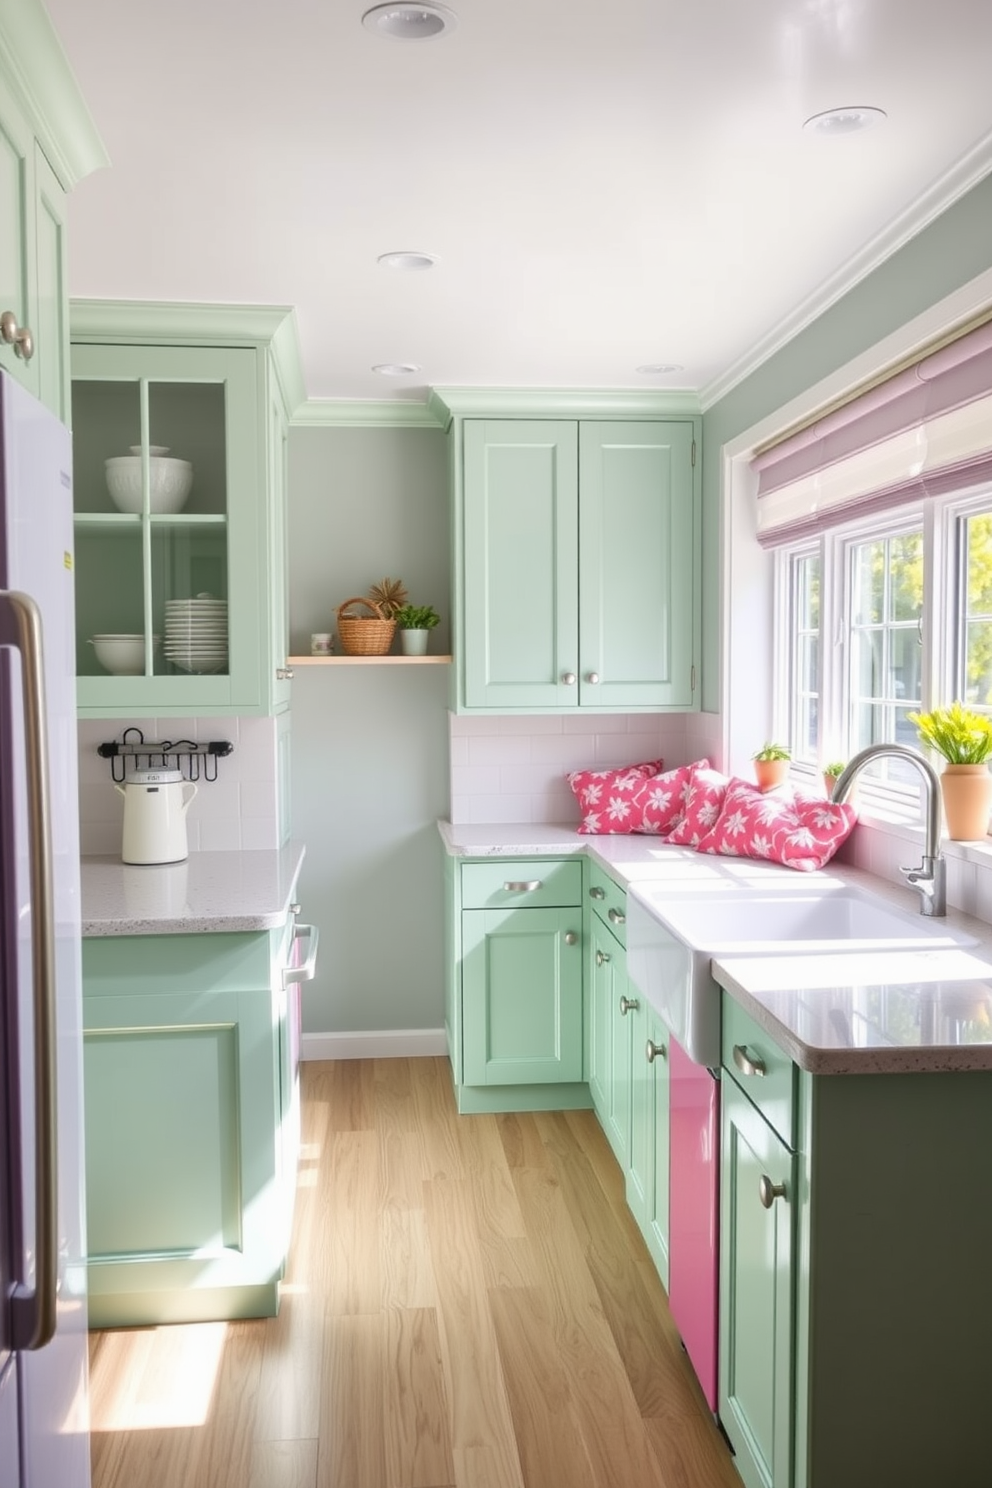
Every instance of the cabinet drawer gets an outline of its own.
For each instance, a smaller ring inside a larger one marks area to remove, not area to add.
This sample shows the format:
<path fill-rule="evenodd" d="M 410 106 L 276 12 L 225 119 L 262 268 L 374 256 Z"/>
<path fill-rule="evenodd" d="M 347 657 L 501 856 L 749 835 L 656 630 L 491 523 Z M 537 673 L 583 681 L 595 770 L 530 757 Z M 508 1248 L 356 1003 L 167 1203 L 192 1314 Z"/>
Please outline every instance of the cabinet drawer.
<path fill-rule="evenodd" d="M 770 1125 L 789 1146 L 795 1148 L 795 1095 L 796 1073 L 792 1060 L 735 1000 L 724 992 L 722 1004 L 722 1065 Z"/>
<path fill-rule="evenodd" d="M 607 872 L 594 862 L 590 861 L 588 894 L 590 906 L 622 945 L 626 946 L 626 890 L 617 884 Z"/>
<path fill-rule="evenodd" d="M 532 860 L 502 859 L 491 862 L 462 864 L 461 872 L 462 909 L 526 907 L 531 908 L 576 906 L 581 905 L 582 863 L 578 858 L 563 861 L 539 858 Z"/>

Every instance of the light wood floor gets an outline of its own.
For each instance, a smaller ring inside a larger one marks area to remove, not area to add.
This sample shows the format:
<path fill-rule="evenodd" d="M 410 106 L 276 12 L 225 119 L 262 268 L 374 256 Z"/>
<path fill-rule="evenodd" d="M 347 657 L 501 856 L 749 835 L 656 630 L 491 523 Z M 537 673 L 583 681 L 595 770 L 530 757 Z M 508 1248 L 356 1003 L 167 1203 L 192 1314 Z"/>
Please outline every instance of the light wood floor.
<path fill-rule="evenodd" d="M 278 1319 L 94 1333 L 91 1344 L 94 1488 L 742 1488 L 725 1443 L 712 1421 L 668 1315 L 665 1295 L 624 1201 L 620 1170 L 592 1113 L 458 1117 L 446 1060 L 394 1060 L 308 1064 L 303 1067 L 303 1148 L 293 1245 Z"/>

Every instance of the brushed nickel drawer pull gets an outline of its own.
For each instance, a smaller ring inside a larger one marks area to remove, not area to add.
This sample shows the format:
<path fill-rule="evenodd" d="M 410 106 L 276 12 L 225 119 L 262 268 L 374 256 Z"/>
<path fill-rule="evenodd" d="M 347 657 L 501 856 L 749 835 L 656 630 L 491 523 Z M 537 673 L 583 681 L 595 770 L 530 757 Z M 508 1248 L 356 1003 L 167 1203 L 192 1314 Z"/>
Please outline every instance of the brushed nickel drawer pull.
<path fill-rule="evenodd" d="M 595 958 L 596 964 L 599 967 L 609 962 L 611 959 L 610 955 L 600 950 L 597 950 Z"/>
<path fill-rule="evenodd" d="M 538 880 L 530 881 L 505 881 L 503 887 L 505 892 L 514 893 L 535 892 L 542 888 L 542 881 Z"/>
<path fill-rule="evenodd" d="M 646 1059 L 649 1064 L 653 1063 L 657 1056 L 667 1060 L 667 1050 L 665 1044 L 655 1044 L 653 1040 L 648 1039 L 646 1045 Z"/>
<path fill-rule="evenodd" d="M 639 1000 L 635 998 L 633 999 L 628 998 L 623 994 L 619 1001 L 619 1008 L 621 1015 L 625 1015 L 630 1011 L 636 1011 L 640 1008 Z"/>
<path fill-rule="evenodd" d="M 593 899 L 599 901 L 605 900 L 606 895 L 604 889 L 598 886 L 594 886 L 589 888 L 589 896 Z"/>
<path fill-rule="evenodd" d="M 620 911 L 613 908 L 608 910 L 607 917 L 613 924 L 618 925 L 625 924 L 626 920 L 626 915 Z"/>
<path fill-rule="evenodd" d="M 786 1197 L 787 1189 L 785 1183 L 774 1184 L 768 1176 L 763 1174 L 759 1180 L 759 1198 L 762 1205 L 767 1209 L 771 1209 L 776 1199 L 782 1197 Z"/>
<path fill-rule="evenodd" d="M 736 1066 L 745 1076 L 753 1076 L 764 1077 L 767 1072 L 766 1065 L 760 1058 L 752 1059 L 747 1055 L 747 1045 L 733 1045 L 733 1058 Z"/>
<path fill-rule="evenodd" d="M 567 931 L 564 936 L 564 941 L 567 946 L 574 946 L 578 941 L 578 934 L 573 931 Z"/>

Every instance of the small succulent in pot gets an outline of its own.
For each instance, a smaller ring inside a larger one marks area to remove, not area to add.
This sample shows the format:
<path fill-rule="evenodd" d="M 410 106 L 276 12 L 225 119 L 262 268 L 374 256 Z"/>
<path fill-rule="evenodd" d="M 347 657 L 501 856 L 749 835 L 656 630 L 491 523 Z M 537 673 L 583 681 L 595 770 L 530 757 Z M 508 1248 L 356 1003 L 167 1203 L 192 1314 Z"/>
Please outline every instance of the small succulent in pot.
<path fill-rule="evenodd" d="M 752 757 L 757 784 L 760 790 L 765 791 L 772 789 L 784 783 L 788 775 L 791 756 L 790 750 L 785 746 L 767 741 Z"/>
<path fill-rule="evenodd" d="M 847 762 L 842 760 L 835 760 L 822 765 L 821 774 L 826 795 L 830 797 L 837 782 L 846 767 Z"/>
<path fill-rule="evenodd" d="M 770 742 L 766 742 L 762 747 L 753 754 L 752 760 L 756 762 L 761 761 L 791 761 L 791 751 L 785 746 Z"/>
<path fill-rule="evenodd" d="M 440 616 L 431 605 L 417 606 L 405 604 L 394 610 L 393 617 L 400 630 L 418 629 L 431 630 L 440 623 Z"/>
<path fill-rule="evenodd" d="M 950 764 L 981 764 L 992 756 L 992 718 L 964 707 L 960 701 L 955 701 L 948 707 L 938 708 L 928 713 L 912 712 L 907 713 L 908 721 L 916 726 L 921 742 L 939 754 Z"/>

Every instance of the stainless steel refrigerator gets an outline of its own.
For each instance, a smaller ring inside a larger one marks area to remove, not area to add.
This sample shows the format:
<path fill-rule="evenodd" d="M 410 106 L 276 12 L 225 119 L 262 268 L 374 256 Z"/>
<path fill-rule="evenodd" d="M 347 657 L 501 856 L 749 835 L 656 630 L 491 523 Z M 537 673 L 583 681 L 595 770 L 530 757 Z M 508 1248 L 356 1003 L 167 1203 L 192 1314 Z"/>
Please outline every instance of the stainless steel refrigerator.
<path fill-rule="evenodd" d="M 0 1488 L 87 1488 L 90 1483 L 84 1192 L 78 819 L 70 436 L 64 425 L 8 375 L 0 371 L 0 1287 Z"/>

